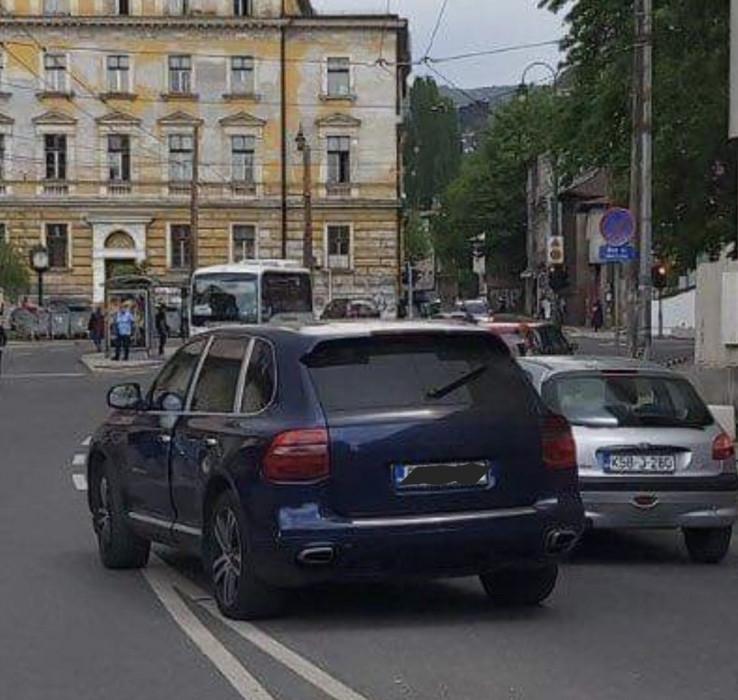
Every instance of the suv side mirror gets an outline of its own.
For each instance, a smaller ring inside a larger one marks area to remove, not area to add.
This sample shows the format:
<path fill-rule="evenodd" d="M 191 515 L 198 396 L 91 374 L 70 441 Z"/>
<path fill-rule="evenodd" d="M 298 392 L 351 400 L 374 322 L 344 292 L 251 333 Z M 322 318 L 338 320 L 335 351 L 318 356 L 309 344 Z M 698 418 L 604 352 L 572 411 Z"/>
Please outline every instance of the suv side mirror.
<path fill-rule="evenodd" d="M 136 383 L 128 383 L 115 386 L 109 391 L 107 398 L 107 403 L 111 408 L 119 410 L 137 410 L 143 407 L 143 399 L 140 385 Z"/>

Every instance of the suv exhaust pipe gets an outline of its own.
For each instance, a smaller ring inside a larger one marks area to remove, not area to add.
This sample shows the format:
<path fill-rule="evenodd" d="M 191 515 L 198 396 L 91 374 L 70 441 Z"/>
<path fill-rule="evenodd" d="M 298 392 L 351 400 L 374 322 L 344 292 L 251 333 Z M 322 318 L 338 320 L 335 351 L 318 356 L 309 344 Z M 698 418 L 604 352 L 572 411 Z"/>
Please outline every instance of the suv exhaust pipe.
<path fill-rule="evenodd" d="M 556 529 L 551 531 L 546 535 L 545 542 L 545 548 L 546 554 L 553 555 L 559 555 L 569 552 L 576 544 L 579 538 L 579 534 L 575 531 L 570 529 Z"/>
<path fill-rule="evenodd" d="M 303 549 L 297 556 L 297 562 L 302 565 L 307 566 L 314 567 L 331 566 L 335 561 L 337 555 L 333 546 L 314 546 Z"/>

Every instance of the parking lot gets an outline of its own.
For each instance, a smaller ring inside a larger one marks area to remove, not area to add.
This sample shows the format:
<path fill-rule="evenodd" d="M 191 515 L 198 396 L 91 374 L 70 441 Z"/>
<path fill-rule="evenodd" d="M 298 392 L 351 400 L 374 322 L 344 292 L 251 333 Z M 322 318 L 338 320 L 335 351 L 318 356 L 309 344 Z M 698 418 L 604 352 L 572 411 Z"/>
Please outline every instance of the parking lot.
<path fill-rule="evenodd" d="M 0 579 L 3 698 L 247 698 L 360 700 L 476 698 L 721 699 L 733 697 L 738 686 L 738 667 L 735 662 L 735 631 L 738 627 L 738 549 L 735 545 L 722 567 L 701 567 L 690 564 L 677 534 L 611 534 L 591 536 L 565 566 L 557 592 L 544 607 L 526 611 L 495 609 L 489 605 L 476 578 L 439 582 L 330 586 L 298 595 L 287 616 L 261 624 L 227 623 L 215 610 L 197 562 L 160 548 L 146 573 L 108 572 L 100 567 L 85 501 L 77 454 L 84 452 L 84 440 L 105 413 L 104 392 L 120 377 L 87 375 L 78 363 L 79 346 L 68 345 L 9 350 L 0 387 L 0 443 L 3 447 L 0 493 L 2 575 Z"/>

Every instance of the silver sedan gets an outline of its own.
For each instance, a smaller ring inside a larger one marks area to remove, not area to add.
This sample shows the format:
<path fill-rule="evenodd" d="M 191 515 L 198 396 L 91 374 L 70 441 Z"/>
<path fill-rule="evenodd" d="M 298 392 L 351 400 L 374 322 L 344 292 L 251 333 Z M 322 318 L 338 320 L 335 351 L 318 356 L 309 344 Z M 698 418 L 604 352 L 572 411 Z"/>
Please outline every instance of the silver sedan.
<path fill-rule="evenodd" d="M 576 442 L 582 494 L 588 522 L 594 528 L 645 528 L 682 529 L 690 556 L 695 561 L 713 563 L 721 561 L 728 552 L 734 523 L 738 515 L 738 478 L 734 443 L 716 422 L 704 402 L 685 377 L 656 365 L 616 358 L 540 357 L 519 360 L 550 410 L 567 418 L 571 424 Z"/>

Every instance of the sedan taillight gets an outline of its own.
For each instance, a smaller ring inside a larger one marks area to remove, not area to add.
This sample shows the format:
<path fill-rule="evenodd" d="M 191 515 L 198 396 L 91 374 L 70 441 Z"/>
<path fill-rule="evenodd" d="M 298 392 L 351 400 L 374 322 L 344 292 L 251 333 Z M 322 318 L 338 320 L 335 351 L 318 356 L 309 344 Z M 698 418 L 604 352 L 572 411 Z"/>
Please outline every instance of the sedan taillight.
<path fill-rule="evenodd" d="M 548 415 L 543 419 L 542 432 L 543 458 L 546 468 L 553 471 L 572 470 L 577 469 L 577 461 L 576 446 L 571 427 L 564 417 L 557 415 Z"/>
<path fill-rule="evenodd" d="M 713 442 L 712 455 L 713 461 L 723 461 L 731 459 L 735 457 L 735 446 L 731 438 L 726 433 L 722 433 Z"/>
<path fill-rule="evenodd" d="M 285 432 L 274 438 L 263 460 L 264 475 L 268 480 L 278 483 L 291 483 L 319 481 L 330 474 L 330 462 L 328 432 L 324 429 L 304 429 Z"/>

